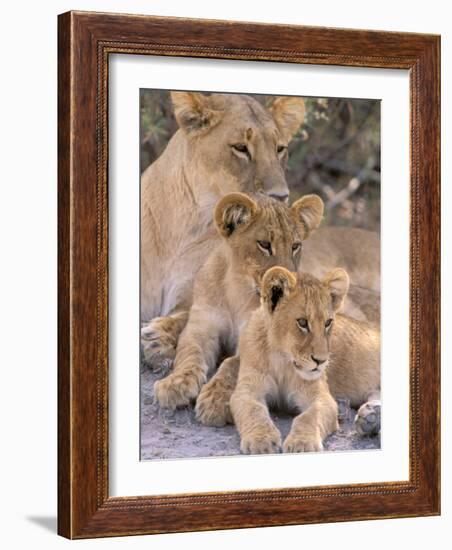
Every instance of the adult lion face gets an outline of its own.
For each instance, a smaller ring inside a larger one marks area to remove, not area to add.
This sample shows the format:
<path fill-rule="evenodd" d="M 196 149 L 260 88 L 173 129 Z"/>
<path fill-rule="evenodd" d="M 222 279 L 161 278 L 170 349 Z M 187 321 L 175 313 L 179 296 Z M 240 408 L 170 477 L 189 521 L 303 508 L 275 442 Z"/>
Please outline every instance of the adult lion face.
<path fill-rule="evenodd" d="M 279 200 L 287 201 L 289 192 L 284 173 L 287 163 L 289 142 L 304 120 L 305 108 L 303 99 L 294 97 L 278 97 L 268 110 L 250 96 L 229 94 L 213 94 L 209 96 L 200 93 L 188 92 L 171 92 L 177 122 L 187 138 L 186 159 L 191 163 L 203 177 L 211 177 L 221 195 L 232 191 L 251 192 L 260 191 Z"/>

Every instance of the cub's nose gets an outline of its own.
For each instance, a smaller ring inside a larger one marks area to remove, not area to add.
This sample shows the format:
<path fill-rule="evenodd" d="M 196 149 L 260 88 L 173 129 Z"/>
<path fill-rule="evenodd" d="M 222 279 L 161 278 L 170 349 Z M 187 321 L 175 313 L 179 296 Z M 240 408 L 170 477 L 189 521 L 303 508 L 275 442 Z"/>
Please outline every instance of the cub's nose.
<path fill-rule="evenodd" d="M 271 197 L 282 202 L 288 203 L 289 196 L 286 192 L 285 194 L 274 193 L 269 195 Z"/>
<path fill-rule="evenodd" d="M 316 363 L 317 366 L 319 366 L 324 363 L 327 359 L 326 358 L 322 358 L 316 357 L 313 355 L 311 355 L 311 357 L 312 361 Z"/>

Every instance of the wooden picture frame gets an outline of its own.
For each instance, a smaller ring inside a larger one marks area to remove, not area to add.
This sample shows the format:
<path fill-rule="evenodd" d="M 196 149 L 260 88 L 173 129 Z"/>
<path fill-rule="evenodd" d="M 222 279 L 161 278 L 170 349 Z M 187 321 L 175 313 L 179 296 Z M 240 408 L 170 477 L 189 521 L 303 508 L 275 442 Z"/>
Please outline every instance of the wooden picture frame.
<path fill-rule="evenodd" d="M 58 109 L 58 232 L 58 408 L 58 533 L 69 538 L 78 538 L 345 521 L 369 519 L 436 515 L 440 513 L 440 339 L 440 37 L 431 35 L 352 30 L 80 12 L 70 12 L 59 16 Z M 108 484 L 108 75 L 109 55 L 117 53 L 268 61 L 342 66 L 407 69 L 410 73 L 411 142 L 410 225 L 410 481 L 367 484 L 142 497 L 109 497 Z"/>

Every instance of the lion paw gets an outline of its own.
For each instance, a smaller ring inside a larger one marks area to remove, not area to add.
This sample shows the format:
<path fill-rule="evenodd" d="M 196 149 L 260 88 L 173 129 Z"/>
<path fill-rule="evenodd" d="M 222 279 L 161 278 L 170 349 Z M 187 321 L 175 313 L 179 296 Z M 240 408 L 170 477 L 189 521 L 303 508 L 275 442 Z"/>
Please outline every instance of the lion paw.
<path fill-rule="evenodd" d="M 354 427 L 357 433 L 360 437 L 375 435 L 380 432 L 381 424 L 381 404 L 379 400 L 372 400 L 362 405 L 359 409 L 355 417 L 354 423 Z"/>
<path fill-rule="evenodd" d="M 173 320 L 169 317 L 157 317 L 141 328 L 141 336 L 142 356 L 143 362 L 155 372 L 161 372 L 166 374 L 171 368 L 173 364 L 176 352 L 177 340 L 177 336 L 174 332 L 174 325 Z"/>
<path fill-rule="evenodd" d="M 229 403 L 231 392 L 216 384 L 209 383 L 202 388 L 197 400 L 195 408 L 196 416 L 197 420 L 203 424 L 208 426 L 219 427 L 223 427 L 228 423 L 232 423 L 232 418 L 230 410 Z"/>
<path fill-rule="evenodd" d="M 160 406 L 166 408 L 174 410 L 178 407 L 183 407 L 189 405 L 192 400 L 196 399 L 202 386 L 205 382 L 205 376 L 202 372 L 198 374 L 193 372 L 189 373 L 173 373 L 161 380 L 155 381 L 154 388 L 155 398 Z"/>
<path fill-rule="evenodd" d="M 242 437 L 240 447 L 243 454 L 268 454 L 279 453 L 281 446 L 281 437 L 279 432 L 274 426 L 264 431 L 262 429 L 257 433 L 252 433 Z"/>
<path fill-rule="evenodd" d="M 299 435 L 300 436 L 289 434 L 284 441 L 283 450 L 286 453 L 316 452 L 323 451 L 323 445 L 320 437 L 316 438 L 312 437 L 309 438 L 305 436 Z"/>

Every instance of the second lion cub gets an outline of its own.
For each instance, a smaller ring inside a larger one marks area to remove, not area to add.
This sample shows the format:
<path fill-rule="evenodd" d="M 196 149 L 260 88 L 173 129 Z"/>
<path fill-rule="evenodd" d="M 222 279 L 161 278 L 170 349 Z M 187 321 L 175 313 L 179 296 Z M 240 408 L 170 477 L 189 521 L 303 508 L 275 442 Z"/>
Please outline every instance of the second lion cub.
<path fill-rule="evenodd" d="M 349 286 L 348 274 L 339 268 L 332 271 L 321 281 L 307 274 L 295 274 L 281 267 L 275 267 L 268 270 L 264 276 L 261 287 L 261 306 L 253 314 L 242 332 L 239 344 L 240 366 L 237 384 L 230 401 L 231 412 L 240 435 L 242 452 L 252 454 L 277 452 L 281 446 L 281 437 L 269 414 L 268 405 L 283 403 L 289 408 L 300 412 L 293 421 L 291 429 L 283 444 L 284 452 L 318 451 L 323 449 L 323 440 L 337 429 L 337 403 L 330 393 L 325 370 L 329 363 L 330 344 L 336 312 L 342 304 Z"/>
<path fill-rule="evenodd" d="M 262 277 L 268 268 L 279 265 L 295 271 L 299 268 L 303 243 L 320 224 L 323 213 L 323 203 L 317 195 L 308 195 L 299 199 L 290 207 L 282 203 L 259 194 L 250 196 L 239 193 L 230 193 L 219 200 L 214 212 L 214 220 L 223 242 L 212 252 L 207 261 L 196 276 L 193 292 L 193 304 L 190 310 L 188 322 L 179 339 L 173 371 L 165 378 L 156 382 L 154 386 L 156 399 L 161 406 L 172 409 L 187 405 L 198 396 L 207 379 L 208 372 L 215 369 L 222 355 L 231 356 L 236 352 L 239 335 L 251 314 L 259 305 L 259 289 Z"/>

